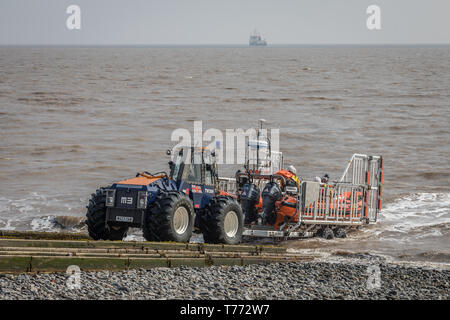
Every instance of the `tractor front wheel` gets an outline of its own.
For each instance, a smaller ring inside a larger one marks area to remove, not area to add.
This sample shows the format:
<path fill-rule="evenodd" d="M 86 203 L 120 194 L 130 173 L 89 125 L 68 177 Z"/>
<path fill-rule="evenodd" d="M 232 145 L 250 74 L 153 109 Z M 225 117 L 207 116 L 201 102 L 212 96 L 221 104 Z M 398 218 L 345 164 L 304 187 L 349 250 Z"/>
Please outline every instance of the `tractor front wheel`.
<path fill-rule="evenodd" d="M 147 214 L 143 229 L 143 233 L 146 240 L 151 241 L 165 241 L 188 242 L 192 234 L 195 215 L 191 200 L 182 192 L 173 191 L 168 193 L 162 194 L 154 203 Z"/>
<path fill-rule="evenodd" d="M 105 207 L 106 196 L 103 188 L 99 188 L 101 189 L 96 190 L 96 193 L 92 194 L 87 207 L 86 222 L 88 228 L 88 232 L 90 237 L 95 240 L 122 240 L 126 235 L 129 227 L 111 227 L 106 225 L 106 205 Z"/>
<path fill-rule="evenodd" d="M 200 229 L 203 234 L 203 236 L 205 243 L 214 243 L 237 244 L 241 242 L 244 225 L 244 220 L 241 207 L 236 200 L 231 197 L 219 196 L 220 197 L 213 198 L 205 211 L 202 215 L 200 221 Z"/>

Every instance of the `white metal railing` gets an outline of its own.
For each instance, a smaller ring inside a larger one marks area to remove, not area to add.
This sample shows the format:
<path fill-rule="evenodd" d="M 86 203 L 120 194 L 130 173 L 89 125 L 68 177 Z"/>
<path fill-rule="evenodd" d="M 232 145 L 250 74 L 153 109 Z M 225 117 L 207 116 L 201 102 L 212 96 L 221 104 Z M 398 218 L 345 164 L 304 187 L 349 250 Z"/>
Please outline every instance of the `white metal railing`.
<path fill-rule="evenodd" d="M 301 187 L 301 222 L 308 224 L 344 224 L 349 225 L 358 224 L 362 224 L 365 218 L 364 212 L 365 208 L 364 193 L 364 187 L 360 185 L 344 184 L 326 185 L 322 185 L 317 182 L 304 181 Z"/>
<path fill-rule="evenodd" d="M 382 186 L 383 178 L 384 160 L 380 157 L 373 157 L 368 159 L 368 173 L 369 171 L 368 180 L 369 178 L 368 185 L 369 187 L 367 191 L 368 212 L 367 214 L 370 222 L 376 222 L 378 218 L 378 214 L 381 209 Z"/>
<path fill-rule="evenodd" d="M 343 182 L 355 184 L 364 184 L 368 181 L 366 175 L 368 171 L 370 174 L 370 181 L 374 181 L 378 178 L 376 176 L 379 171 L 379 162 L 382 156 L 371 156 L 360 154 L 354 154 L 349 161 L 349 162 L 339 182 Z"/>

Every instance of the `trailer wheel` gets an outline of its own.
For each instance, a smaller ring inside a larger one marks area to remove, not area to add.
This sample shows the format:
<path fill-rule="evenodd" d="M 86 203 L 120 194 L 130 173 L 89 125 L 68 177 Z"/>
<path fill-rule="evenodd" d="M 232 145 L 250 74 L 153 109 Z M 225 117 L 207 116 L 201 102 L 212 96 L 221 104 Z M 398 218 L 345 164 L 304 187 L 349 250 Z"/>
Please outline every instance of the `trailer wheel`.
<path fill-rule="evenodd" d="M 143 233 L 146 240 L 151 241 L 165 241 L 188 242 L 192 234 L 195 215 L 191 201 L 184 193 L 176 191 L 170 191 L 172 192 L 161 194 L 149 210 L 147 214 L 143 228 Z"/>
<path fill-rule="evenodd" d="M 106 198 L 105 191 L 104 193 L 105 188 L 101 188 L 95 191 L 97 192 L 92 194 L 87 207 L 87 211 L 86 216 L 87 218 L 86 223 L 88 228 L 88 232 L 90 237 L 95 240 L 122 240 L 126 235 L 129 227 L 108 227 L 106 224 L 106 208 L 105 204 Z"/>
<path fill-rule="evenodd" d="M 346 230 L 343 228 L 339 228 L 335 230 L 335 232 L 334 236 L 337 238 L 346 238 Z"/>
<path fill-rule="evenodd" d="M 328 240 L 330 240 L 334 238 L 334 234 L 332 229 L 328 227 L 326 227 L 326 228 L 322 230 L 322 237 Z"/>
<path fill-rule="evenodd" d="M 205 243 L 214 243 L 237 244 L 241 242 L 243 230 L 244 220 L 241 207 L 235 199 L 231 197 L 221 196 L 217 196 L 219 197 L 213 198 L 205 211 L 200 218 L 199 222 Z"/>

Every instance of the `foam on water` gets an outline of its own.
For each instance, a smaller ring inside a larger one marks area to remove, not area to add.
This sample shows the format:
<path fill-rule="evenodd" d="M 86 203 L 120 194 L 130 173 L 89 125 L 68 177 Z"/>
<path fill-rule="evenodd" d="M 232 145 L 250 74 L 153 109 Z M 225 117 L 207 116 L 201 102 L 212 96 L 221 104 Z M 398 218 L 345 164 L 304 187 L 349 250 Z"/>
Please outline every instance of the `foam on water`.
<path fill-rule="evenodd" d="M 438 237 L 443 236 L 442 231 L 450 222 L 450 193 L 415 193 L 397 199 L 383 208 L 380 217 L 380 221 L 383 226 L 382 232 L 392 235 L 396 233 L 413 235 L 418 238 L 429 237 Z"/>
<path fill-rule="evenodd" d="M 131 235 L 127 235 L 123 240 L 124 241 L 145 241 L 145 239 L 142 235 L 138 235 L 132 234 Z"/>
<path fill-rule="evenodd" d="M 127 233 L 127 236 L 122 240 L 127 241 L 145 241 L 142 230 L 137 228 L 130 228 Z M 193 233 L 191 238 L 189 242 L 192 243 L 202 243 L 204 242 L 203 237 L 203 235 L 199 234 Z"/>
<path fill-rule="evenodd" d="M 83 199 L 74 199 L 69 195 L 60 194 L 48 195 L 36 192 L 31 192 L 20 198 L 8 198 L 0 195 L 0 229 L 5 230 L 12 230 L 16 229 L 25 230 L 51 230 L 54 225 L 54 220 L 55 216 L 65 215 L 72 216 L 80 216 L 84 215 L 84 210 L 87 200 Z"/>
<path fill-rule="evenodd" d="M 79 210 L 81 207 L 74 203 L 74 199 L 70 195 L 56 194 L 50 196 L 40 193 L 32 192 L 21 198 L 8 198 L 1 196 L 0 199 L 0 215 L 13 214 L 19 214 L 22 216 L 39 214 L 40 212 L 47 213 L 54 211 L 60 213 L 64 213 L 64 211 L 68 211 Z"/>
<path fill-rule="evenodd" d="M 15 227 L 11 226 L 11 224 L 12 220 L 10 219 L 6 220 L 0 220 L 0 230 L 15 230 Z"/>
<path fill-rule="evenodd" d="M 44 216 L 46 217 L 41 217 L 32 219 L 30 223 L 31 229 L 33 231 L 55 231 L 56 227 L 55 224 L 55 216 Z"/>

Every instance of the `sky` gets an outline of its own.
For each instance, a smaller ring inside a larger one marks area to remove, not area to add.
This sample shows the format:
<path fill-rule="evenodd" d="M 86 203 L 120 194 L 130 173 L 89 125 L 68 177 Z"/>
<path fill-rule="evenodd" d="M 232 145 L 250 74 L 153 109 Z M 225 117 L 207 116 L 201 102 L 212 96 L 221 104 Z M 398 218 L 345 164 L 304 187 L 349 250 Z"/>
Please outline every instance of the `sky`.
<path fill-rule="evenodd" d="M 0 0 L 0 45 L 182 45 L 247 44 L 250 33 L 256 28 L 270 45 L 293 44 L 450 44 L 450 0 L 256 0 L 64 0 Z M 381 12 L 381 30 L 367 30 L 366 21 L 369 16 L 365 11 L 369 5 L 379 5 Z M 81 10 L 81 29 L 69 30 L 65 24 L 69 16 L 65 10 L 71 5 L 78 5 Z"/>

